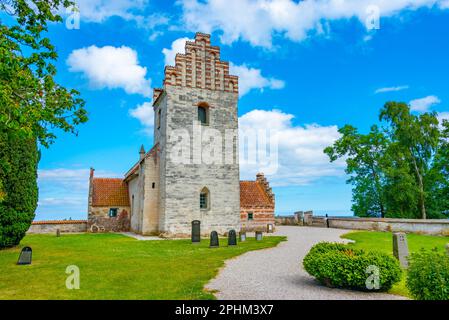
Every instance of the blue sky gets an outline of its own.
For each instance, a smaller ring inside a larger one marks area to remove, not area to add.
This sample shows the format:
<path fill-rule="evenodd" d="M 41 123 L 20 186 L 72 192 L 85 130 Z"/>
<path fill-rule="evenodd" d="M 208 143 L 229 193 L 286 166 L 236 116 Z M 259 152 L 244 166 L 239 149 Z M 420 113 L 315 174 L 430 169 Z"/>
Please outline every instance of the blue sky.
<path fill-rule="evenodd" d="M 43 149 L 39 170 L 40 197 L 36 220 L 60 219 L 64 218 L 81 219 L 86 217 L 88 172 L 89 167 L 95 167 L 97 175 L 121 177 L 137 161 L 139 146 L 143 143 L 147 149 L 152 146 L 151 127 L 151 88 L 161 86 L 164 66 L 173 54 L 182 49 L 185 39 L 193 38 L 196 31 L 212 33 L 212 43 L 221 46 L 221 58 L 232 63 L 232 69 L 240 78 L 241 95 L 238 106 L 241 125 L 262 128 L 269 126 L 280 136 L 278 172 L 268 177 L 274 187 L 277 214 L 289 214 L 298 210 L 312 210 L 322 213 L 349 215 L 351 205 L 351 187 L 346 184 L 343 163 L 331 164 L 321 151 L 338 137 L 337 128 L 350 123 L 364 131 L 377 121 L 378 111 L 387 100 L 407 101 L 416 112 L 437 111 L 443 117 L 449 117 L 449 0 L 334 1 L 248 0 L 213 0 L 207 1 L 181 0 L 176 2 L 148 0 L 80 1 L 80 29 L 68 29 L 65 23 L 50 26 L 50 36 L 59 53 L 57 80 L 65 86 L 79 90 L 85 100 L 90 119 L 88 123 L 80 126 L 78 137 L 59 132 L 57 142 L 48 149 Z M 257 169 L 244 166 L 241 171 L 241 179 L 252 179 Z M 366 21 L 375 21 L 377 9 L 380 15 L 380 29 L 368 30 Z M 62 14 L 71 26 L 70 14 Z"/>

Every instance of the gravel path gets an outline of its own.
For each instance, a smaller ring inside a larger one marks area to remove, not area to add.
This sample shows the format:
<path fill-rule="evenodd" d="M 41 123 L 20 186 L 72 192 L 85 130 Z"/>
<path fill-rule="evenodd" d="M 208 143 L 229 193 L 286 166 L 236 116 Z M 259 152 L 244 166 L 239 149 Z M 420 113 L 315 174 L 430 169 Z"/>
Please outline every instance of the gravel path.
<path fill-rule="evenodd" d="M 327 288 L 321 285 L 302 269 L 302 260 L 314 243 L 322 241 L 345 242 L 340 236 L 349 230 L 305 227 L 283 226 L 278 226 L 275 235 L 288 236 L 288 241 L 280 243 L 277 247 L 263 250 L 248 252 L 234 259 L 228 260 L 218 276 L 206 285 L 206 289 L 219 291 L 215 294 L 218 299 L 227 299 L 232 300 L 236 299 L 285 300 L 313 300 L 317 299 L 332 300 L 386 299 L 390 300 L 397 299 L 405 299 L 404 297 L 380 293 L 369 293 Z"/>

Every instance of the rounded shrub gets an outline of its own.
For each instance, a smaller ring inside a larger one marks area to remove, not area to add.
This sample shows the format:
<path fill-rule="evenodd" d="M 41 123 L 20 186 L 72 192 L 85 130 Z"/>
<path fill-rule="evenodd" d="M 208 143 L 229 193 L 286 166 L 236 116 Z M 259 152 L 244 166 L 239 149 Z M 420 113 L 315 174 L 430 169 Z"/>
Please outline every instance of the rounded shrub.
<path fill-rule="evenodd" d="M 409 262 L 409 266 L 406 283 L 407 287 L 413 298 L 420 300 L 449 300 L 449 256 L 443 253 L 440 253 L 435 250 L 431 251 L 423 251 L 411 255 Z"/>
<path fill-rule="evenodd" d="M 303 266 L 308 273 L 326 286 L 366 291 L 368 290 L 383 291 L 389 290 L 394 284 L 400 281 L 402 272 L 398 261 L 394 258 L 386 254 L 379 252 L 366 252 L 362 250 L 353 249 L 343 244 L 322 242 L 314 246 L 305 257 L 303 261 Z M 369 277 L 376 277 L 378 280 L 375 286 L 368 287 L 367 283 L 373 279 Z"/>

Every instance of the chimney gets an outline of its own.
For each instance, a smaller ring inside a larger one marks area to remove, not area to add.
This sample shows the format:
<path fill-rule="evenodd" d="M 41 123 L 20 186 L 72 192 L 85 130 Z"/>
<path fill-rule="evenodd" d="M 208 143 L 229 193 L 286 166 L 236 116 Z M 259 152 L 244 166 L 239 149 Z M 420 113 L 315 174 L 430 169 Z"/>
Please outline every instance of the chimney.
<path fill-rule="evenodd" d="M 145 155 L 145 150 L 143 145 L 142 145 L 139 152 L 140 158 L 140 160 L 144 159 Z"/>
<path fill-rule="evenodd" d="M 91 167 L 90 170 L 90 179 L 93 179 L 94 175 L 95 169 Z"/>

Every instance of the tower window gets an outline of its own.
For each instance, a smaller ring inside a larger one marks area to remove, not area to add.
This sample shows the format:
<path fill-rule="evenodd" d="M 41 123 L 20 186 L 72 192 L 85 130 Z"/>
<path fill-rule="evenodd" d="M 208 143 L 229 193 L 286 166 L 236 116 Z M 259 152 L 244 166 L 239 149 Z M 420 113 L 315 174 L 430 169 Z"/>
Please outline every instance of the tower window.
<path fill-rule="evenodd" d="M 157 129 L 160 129 L 161 123 L 161 109 L 158 110 L 157 123 Z"/>
<path fill-rule="evenodd" d="M 198 105 L 198 121 L 203 125 L 208 125 L 209 123 L 209 106 L 207 103 L 203 102 L 199 104 Z"/>
<path fill-rule="evenodd" d="M 209 209 L 210 205 L 209 191 L 207 188 L 203 188 L 201 191 L 200 196 L 200 209 L 205 210 Z"/>
<path fill-rule="evenodd" d="M 250 221 L 254 219 L 253 212 L 248 212 L 248 221 Z"/>

